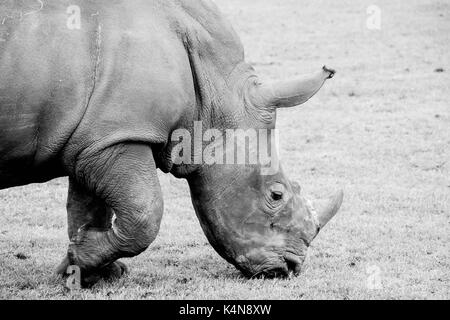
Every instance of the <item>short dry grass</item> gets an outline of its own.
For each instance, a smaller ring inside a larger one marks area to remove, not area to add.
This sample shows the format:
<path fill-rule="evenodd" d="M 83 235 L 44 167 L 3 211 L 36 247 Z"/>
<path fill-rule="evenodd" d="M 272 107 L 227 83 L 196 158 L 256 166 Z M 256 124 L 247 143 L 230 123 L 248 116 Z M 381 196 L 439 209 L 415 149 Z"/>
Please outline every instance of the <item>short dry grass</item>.
<path fill-rule="evenodd" d="M 450 4 L 446 1 L 413 0 L 409 1 L 375 1 L 381 10 L 382 24 L 379 32 L 366 29 L 366 9 L 373 1 L 216 0 L 242 37 L 249 59 L 264 77 L 281 78 L 315 70 L 325 63 L 339 70 L 336 78 L 329 82 L 320 94 L 302 108 L 280 111 L 278 125 L 281 130 L 284 166 L 294 179 L 300 181 L 307 193 L 318 198 L 341 185 L 347 197 L 340 213 L 313 243 L 303 274 L 292 280 L 246 280 L 216 254 L 206 241 L 192 208 L 185 182 L 161 174 L 166 210 L 159 238 L 145 253 L 128 261 L 132 274 L 114 283 L 100 283 L 92 289 L 71 294 L 63 288 L 63 282 L 52 275 L 67 247 L 65 204 L 67 183 L 65 179 L 0 192 L 0 298 L 113 299 L 209 299 L 213 298 L 290 299 L 328 298 L 335 299 L 363 299 L 450 298 L 450 101 Z M 378 276 L 382 286 L 374 287 Z"/>

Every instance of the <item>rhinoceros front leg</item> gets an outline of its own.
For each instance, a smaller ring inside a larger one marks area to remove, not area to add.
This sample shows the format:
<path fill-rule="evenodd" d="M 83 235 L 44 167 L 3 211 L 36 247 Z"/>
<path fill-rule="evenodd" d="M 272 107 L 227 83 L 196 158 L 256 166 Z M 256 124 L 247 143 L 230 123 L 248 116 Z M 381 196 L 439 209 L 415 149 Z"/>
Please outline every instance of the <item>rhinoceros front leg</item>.
<path fill-rule="evenodd" d="M 105 202 L 86 190 L 83 186 L 79 185 L 73 178 L 69 178 L 69 186 L 67 204 L 68 231 L 69 239 L 73 239 L 77 234 L 79 229 L 88 227 L 90 229 L 102 231 L 106 231 L 110 230 L 112 226 L 111 222 L 113 215 L 112 210 L 104 204 Z M 83 279 L 85 284 L 97 282 L 100 278 L 107 279 L 119 277 L 127 271 L 125 264 L 117 261 L 88 275 L 84 275 Z M 70 265 L 69 257 L 67 255 L 57 269 L 57 273 L 63 276 L 65 275 Z"/>
<path fill-rule="evenodd" d="M 92 154 L 86 153 L 81 155 L 75 167 L 75 174 L 72 178 L 76 183 L 75 188 L 82 188 L 83 192 L 78 191 L 74 193 L 75 206 L 70 216 L 69 233 L 71 240 L 68 252 L 68 259 L 70 264 L 79 266 L 83 273 L 88 274 L 109 266 L 116 260 L 123 257 L 131 257 L 137 255 L 146 249 L 153 241 L 159 231 L 163 210 L 162 196 L 152 152 L 149 146 L 141 144 L 120 144 Z M 91 198 L 87 200 L 76 200 L 81 194 L 87 192 Z M 79 212 L 84 206 L 92 209 L 83 215 Z M 111 227 L 109 223 L 112 213 L 117 216 Z"/>

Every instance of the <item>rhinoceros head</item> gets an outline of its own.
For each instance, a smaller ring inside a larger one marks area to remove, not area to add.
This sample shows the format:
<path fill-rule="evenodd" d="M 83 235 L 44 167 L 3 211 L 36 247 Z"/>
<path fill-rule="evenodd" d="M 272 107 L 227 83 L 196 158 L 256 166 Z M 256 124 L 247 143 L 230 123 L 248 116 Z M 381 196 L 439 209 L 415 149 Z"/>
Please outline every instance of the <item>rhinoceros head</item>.
<path fill-rule="evenodd" d="M 295 182 L 290 181 L 279 164 L 274 144 L 276 108 L 289 107 L 302 104 L 310 98 L 319 90 L 326 80 L 334 75 L 334 71 L 324 67 L 320 72 L 290 81 L 262 84 L 256 78 L 250 77 L 242 87 L 238 99 L 241 121 L 235 127 L 244 130 L 254 130 L 268 133 L 263 138 L 259 137 L 259 147 L 264 140 L 268 143 L 267 149 L 271 149 L 272 171 L 260 161 L 256 163 L 249 161 L 251 149 L 244 161 L 240 162 L 234 157 L 236 150 L 231 151 L 234 161 L 200 166 L 188 178 L 194 206 L 202 227 L 209 241 L 220 255 L 249 277 L 259 276 L 276 277 L 299 273 L 308 247 L 319 231 L 337 212 L 342 204 L 343 192 L 338 192 L 320 205 L 309 202 L 302 194 L 301 187 Z M 227 139 L 225 153 L 229 154 L 229 143 Z M 259 160 L 261 148 L 256 151 Z M 223 131 L 222 137 L 229 135 Z"/>
<path fill-rule="evenodd" d="M 289 181 L 282 171 L 270 176 L 262 175 L 257 167 L 248 166 L 239 170 L 230 168 L 223 170 L 219 173 L 205 172 L 203 177 L 191 180 L 191 187 L 194 204 L 204 231 L 211 244 L 222 257 L 234 265 L 248 277 L 252 277 L 260 275 L 268 277 L 283 277 L 292 272 L 296 275 L 300 273 L 302 265 L 306 255 L 306 250 L 319 231 L 337 212 L 342 202 L 343 193 L 339 192 L 319 207 L 312 205 L 301 193 L 301 189 L 297 183 Z M 199 187 L 203 185 L 202 179 L 207 179 L 209 187 L 203 190 Z"/>

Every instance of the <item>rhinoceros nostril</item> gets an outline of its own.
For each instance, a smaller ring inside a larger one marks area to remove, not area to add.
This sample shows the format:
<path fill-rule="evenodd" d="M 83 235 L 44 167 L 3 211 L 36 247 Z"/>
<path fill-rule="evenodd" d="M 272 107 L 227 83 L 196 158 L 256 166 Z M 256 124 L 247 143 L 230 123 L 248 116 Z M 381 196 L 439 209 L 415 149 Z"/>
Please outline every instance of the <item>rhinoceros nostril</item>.
<path fill-rule="evenodd" d="M 289 272 L 291 272 L 296 276 L 300 274 L 301 270 L 302 262 L 300 258 L 296 255 L 292 253 L 286 253 L 284 257 L 285 260 L 288 268 Z"/>
<path fill-rule="evenodd" d="M 290 260 L 286 260 L 286 261 L 288 268 L 289 272 L 296 276 L 297 275 L 300 273 L 300 267 L 298 263 Z"/>

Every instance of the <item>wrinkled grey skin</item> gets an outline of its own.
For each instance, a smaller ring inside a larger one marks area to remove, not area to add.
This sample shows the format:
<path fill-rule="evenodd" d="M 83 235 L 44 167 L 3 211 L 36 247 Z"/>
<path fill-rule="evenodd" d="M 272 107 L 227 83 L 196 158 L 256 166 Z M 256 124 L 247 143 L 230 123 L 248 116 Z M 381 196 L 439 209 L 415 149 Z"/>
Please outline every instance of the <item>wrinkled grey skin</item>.
<path fill-rule="evenodd" d="M 296 80 L 271 84 L 261 84 L 251 67 L 244 62 L 244 51 L 237 35 L 211 2 L 196 0 L 69 0 L 9 0 L 0 2 L 0 86 L 0 188 L 6 188 L 68 176 L 70 181 L 67 206 L 70 243 L 67 256 L 57 271 L 62 274 L 71 263 L 80 266 L 85 282 L 96 281 L 99 276 L 120 275 L 126 267 L 116 259 L 138 255 L 150 245 L 158 233 L 163 212 L 162 196 L 156 169 L 188 180 L 195 209 L 207 237 L 219 254 L 249 277 L 260 275 L 285 276 L 291 271 L 298 273 L 309 245 L 320 229 L 338 211 L 343 194 L 338 194 L 321 209 L 314 210 L 303 197 L 298 185 L 289 181 L 282 170 L 272 176 L 263 176 L 259 165 L 174 165 L 171 160 L 171 133 L 178 128 L 192 129 L 194 121 L 202 120 L 204 129 L 215 127 L 220 130 L 235 128 L 275 128 L 276 108 L 297 106 L 312 97 L 334 72 L 326 68 L 313 75 Z M 82 11 L 81 29 L 68 29 L 66 9 L 70 5 L 78 5 Z"/>

